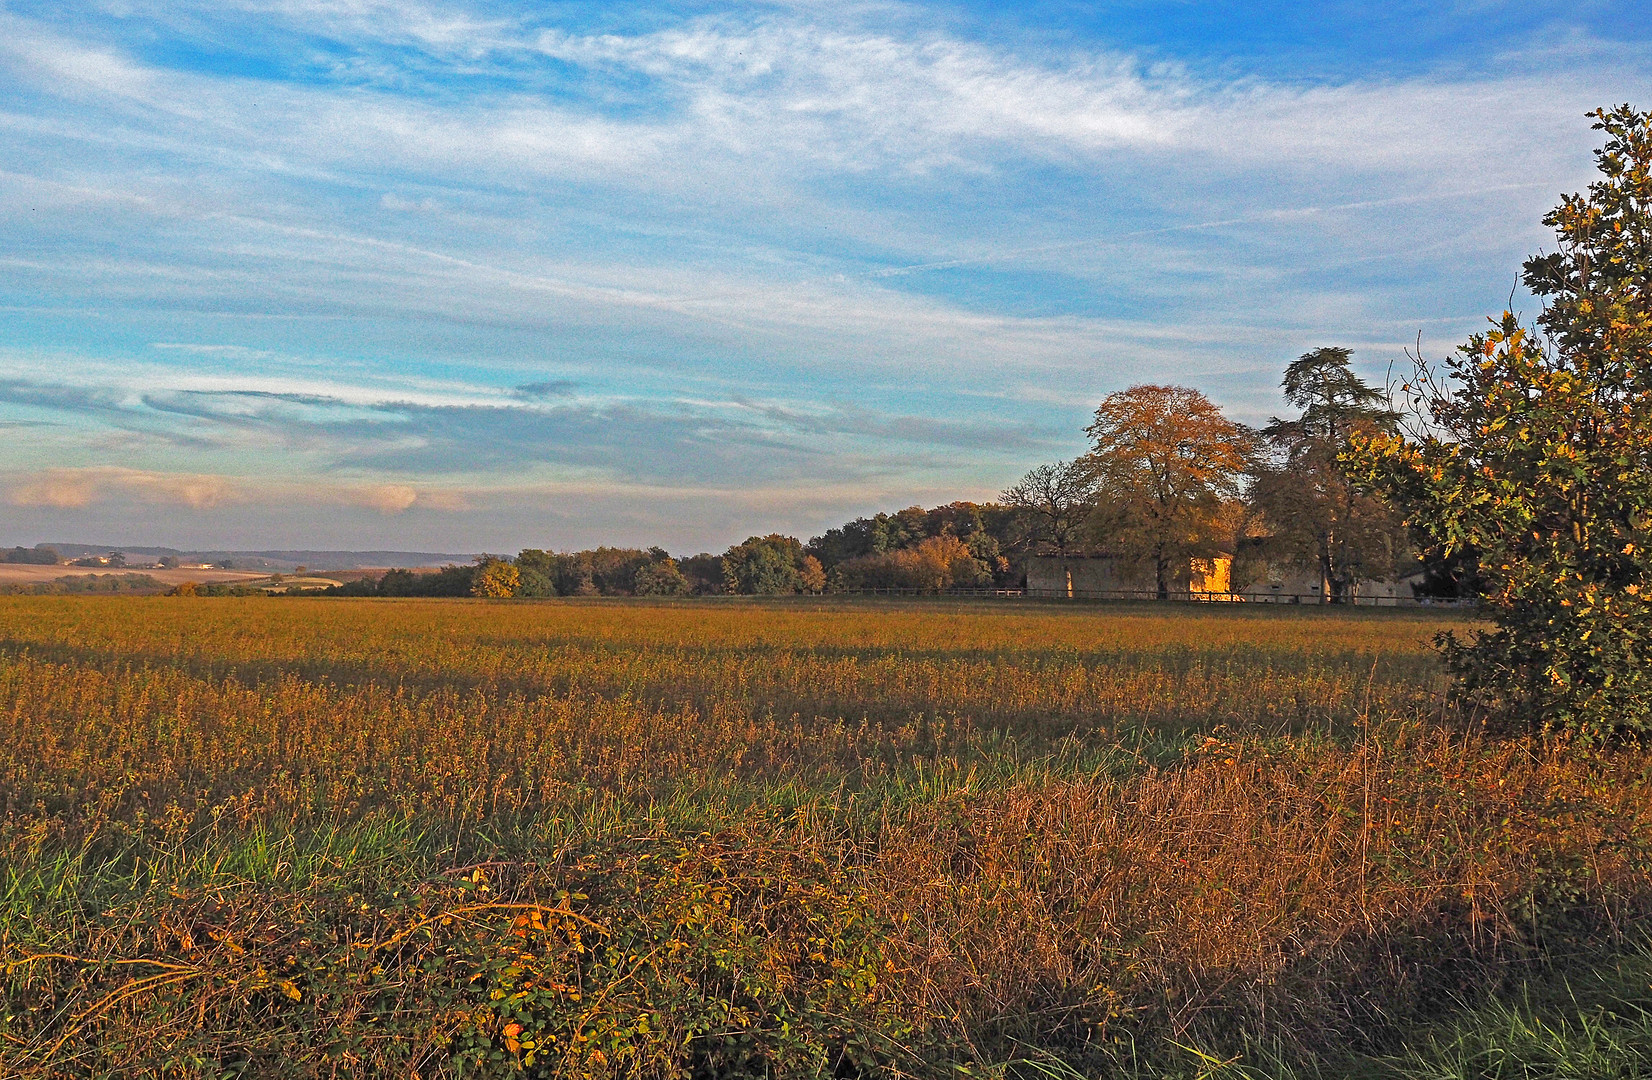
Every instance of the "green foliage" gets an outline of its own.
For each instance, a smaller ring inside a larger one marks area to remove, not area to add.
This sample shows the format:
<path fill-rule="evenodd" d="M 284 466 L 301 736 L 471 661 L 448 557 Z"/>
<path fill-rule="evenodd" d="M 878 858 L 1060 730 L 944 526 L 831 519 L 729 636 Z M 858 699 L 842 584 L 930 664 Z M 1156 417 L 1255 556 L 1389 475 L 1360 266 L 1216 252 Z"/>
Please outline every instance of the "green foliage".
<path fill-rule="evenodd" d="M 915 506 L 892 514 L 884 513 L 854 520 L 810 540 L 805 549 L 808 555 L 816 559 L 834 588 L 879 587 L 930 587 L 931 574 L 922 574 L 923 585 L 911 583 L 914 556 L 896 557 L 899 553 L 911 553 L 932 541 L 953 537 L 967 546 L 970 555 L 986 572 L 986 578 L 973 571 L 956 577 L 959 583 L 987 584 L 1012 574 L 1011 564 L 1002 553 L 1020 539 L 1021 515 L 1016 507 L 959 501 L 925 510 Z"/>
<path fill-rule="evenodd" d="M 950 533 L 923 540 L 908 548 L 848 560 L 835 569 L 835 587 L 846 589 L 884 588 L 912 589 L 940 593 L 952 588 L 979 588 L 991 584 L 993 579 L 990 565 L 973 554 L 983 546 L 973 548 Z M 996 545 L 986 549 L 996 554 Z M 974 534 L 990 541 L 990 536 Z"/>
<path fill-rule="evenodd" d="M 392 569 L 376 580 L 367 578 L 326 590 L 330 596 L 451 596 L 512 597 L 680 595 L 693 590 L 669 555 L 659 547 L 644 550 L 601 547 L 592 550 L 564 553 L 526 548 L 513 559 L 485 555 L 473 566 L 447 566 L 434 573 L 420 574 L 401 569 Z"/>
<path fill-rule="evenodd" d="M 515 561 L 519 576 L 518 595 L 535 598 L 552 597 L 558 595 L 556 584 L 556 561 L 558 557 L 553 553 L 537 549 L 525 549 L 519 553 Z"/>
<path fill-rule="evenodd" d="M 730 548 L 723 556 L 722 563 L 726 590 L 732 593 L 754 595 L 772 595 L 797 593 L 805 590 L 804 572 L 806 555 L 800 542 L 791 537 L 773 534 L 765 537 L 750 537 L 743 543 Z"/>
<path fill-rule="evenodd" d="M 1456 1000 L 1399 1051 L 1383 1054 L 1332 1051 L 1306 1063 L 1279 1044 L 1258 1039 L 1231 1056 L 1182 1045 L 1181 1058 L 1146 1065 L 1119 1053 L 1115 1064 L 1119 1074 L 1193 1080 L 1590 1080 L 1637 1080 L 1652 1075 L 1652 944 L 1642 932 L 1632 932 L 1629 940 L 1610 950 L 1588 951 L 1529 972 L 1509 986 L 1481 1000 Z M 1058 1066 L 1044 1074 L 1054 1080 L 1061 1071 Z"/>
<path fill-rule="evenodd" d="M 634 593 L 639 596 L 677 596 L 686 595 L 692 591 L 692 585 L 680 570 L 676 561 L 667 557 L 649 563 L 637 569 L 634 578 Z"/>
<path fill-rule="evenodd" d="M 721 593 L 725 591 L 725 582 L 721 556 L 708 553 L 701 553 L 678 560 L 678 569 L 683 575 L 692 593 L 704 595 Z"/>
<path fill-rule="evenodd" d="M 1652 116 L 1623 107 L 1594 114 L 1608 141 L 1596 156 L 1601 177 L 1585 195 L 1570 195 L 1543 220 L 1557 231 L 1558 251 L 1526 261 L 1524 281 L 1545 302 L 1536 333 L 1508 312 L 1458 350 L 1439 375 L 1422 365 L 1406 390 L 1426 423 L 1408 435 L 1358 435 L 1346 459 L 1366 485 L 1396 504 L 1411 523 L 1448 552 L 1477 552 L 1485 609 L 1496 625 L 1463 641 L 1448 634 L 1442 642 L 1461 694 L 1506 721 L 1601 735 L 1617 730 L 1652 731 L 1652 475 Z"/>
<path fill-rule="evenodd" d="M 808 550 L 828 570 L 852 559 L 899 550 L 929 537 L 928 516 L 922 508 L 914 506 L 893 514 L 879 513 L 869 518 L 859 518 L 809 541 Z"/>
<path fill-rule="evenodd" d="M 677 585 L 677 566 L 666 551 L 656 546 L 648 550 L 604 547 L 589 550 L 563 553 L 526 548 L 513 560 L 521 578 L 516 595 L 540 597 L 559 596 L 581 596 L 676 595 L 685 590 Z"/>

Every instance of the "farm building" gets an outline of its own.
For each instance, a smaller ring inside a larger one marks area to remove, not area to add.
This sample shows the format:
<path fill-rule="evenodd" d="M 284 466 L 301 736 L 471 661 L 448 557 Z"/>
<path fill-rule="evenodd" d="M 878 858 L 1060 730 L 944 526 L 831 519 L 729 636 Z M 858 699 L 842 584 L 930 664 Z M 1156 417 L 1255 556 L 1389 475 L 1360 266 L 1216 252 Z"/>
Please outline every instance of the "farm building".
<path fill-rule="evenodd" d="M 1156 592 L 1154 568 L 1151 562 L 1125 559 L 1109 555 L 1040 553 L 1030 557 L 1027 574 L 1027 592 L 1028 596 L 1103 599 L 1149 598 Z M 1184 559 L 1175 567 L 1168 590 L 1175 599 L 1230 597 L 1232 557 L 1218 554 L 1213 559 Z"/>
<path fill-rule="evenodd" d="M 1316 571 L 1299 567 L 1286 567 L 1271 570 L 1262 579 L 1241 589 L 1238 594 L 1250 602 L 1301 604 L 1326 604 L 1321 577 Z M 1420 570 L 1390 582 L 1363 578 L 1354 584 L 1349 600 L 1353 604 L 1371 606 L 1396 606 L 1415 597 L 1414 585 L 1424 577 Z"/>

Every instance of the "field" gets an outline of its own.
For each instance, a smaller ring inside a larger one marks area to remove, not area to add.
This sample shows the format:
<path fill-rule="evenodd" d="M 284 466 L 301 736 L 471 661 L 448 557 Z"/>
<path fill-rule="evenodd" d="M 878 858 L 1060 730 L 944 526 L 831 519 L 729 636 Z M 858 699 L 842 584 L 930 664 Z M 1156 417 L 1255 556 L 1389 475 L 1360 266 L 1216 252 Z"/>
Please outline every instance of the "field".
<path fill-rule="evenodd" d="M 1461 621 L 1443 613 L 920 602 L 506 602 L 154 597 L 0 597 L 0 861 L 5 873 L 0 923 L 0 1076 L 1262 1076 L 1640 1076 L 1652 1071 L 1652 959 L 1642 927 L 1652 905 L 1652 759 L 1637 747 L 1558 747 L 1479 728 L 1446 706 L 1430 636 Z"/>
<path fill-rule="evenodd" d="M 0 563 L 0 587 L 11 586 L 26 587 L 43 585 L 64 577 L 76 577 L 133 574 L 145 574 L 168 588 L 187 581 L 202 582 L 237 582 L 266 578 L 268 574 L 251 571 L 147 568 L 139 570 L 102 567 L 89 568 L 66 565 L 37 565 Z"/>

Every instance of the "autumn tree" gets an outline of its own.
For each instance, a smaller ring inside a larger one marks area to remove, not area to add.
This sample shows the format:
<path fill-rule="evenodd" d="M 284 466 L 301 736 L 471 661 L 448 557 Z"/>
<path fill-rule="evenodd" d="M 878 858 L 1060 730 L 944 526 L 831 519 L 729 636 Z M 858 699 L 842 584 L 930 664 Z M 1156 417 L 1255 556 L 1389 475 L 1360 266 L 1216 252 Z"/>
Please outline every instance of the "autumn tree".
<path fill-rule="evenodd" d="M 1544 304 L 1533 328 L 1508 311 L 1435 370 L 1418 359 L 1417 376 L 1405 386 L 1418 420 L 1405 433 L 1356 436 L 1348 459 L 1371 489 L 1395 502 L 1410 521 L 1449 552 L 1475 550 L 1489 629 L 1441 639 L 1458 694 L 1510 720 L 1593 733 L 1652 729 L 1652 339 L 1652 116 L 1624 107 L 1593 113 L 1607 140 L 1595 156 L 1600 175 L 1585 194 L 1569 195 L 1543 221 L 1556 231 L 1557 250 L 1525 261 L 1523 281 Z"/>
<path fill-rule="evenodd" d="M 1087 431 L 1094 444 L 1082 462 L 1092 478 L 1098 508 L 1090 527 L 1120 555 L 1151 563 L 1158 598 L 1169 596 L 1173 568 L 1186 559 L 1212 556 L 1232 540 L 1231 505 L 1240 493 L 1253 441 L 1247 430 L 1232 422 L 1198 390 L 1178 386 L 1140 385 L 1109 395 L 1098 408 Z"/>
<path fill-rule="evenodd" d="M 1269 454 L 1257 461 L 1248 500 L 1268 534 L 1264 547 L 1269 555 L 1314 568 L 1321 579 L 1321 596 L 1332 603 L 1346 603 L 1360 578 L 1391 579 L 1405 542 L 1402 525 L 1383 501 L 1356 489 L 1337 458 L 1355 433 L 1392 432 L 1399 416 L 1388 407 L 1385 394 L 1365 383 L 1351 368 L 1351 349 L 1324 346 L 1303 355 L 1287 367 L 1281 384 L 1286 400 L 1301 412 L 1295 419 L 1274 418 L 1259 434 Z"/>
<path fill-rule="evenodd" d="M 476 564 L 469 593 L 475 597 L 506 598 L 514 596 L 520 584 L 520 575 L 516 566 L 509 561 L 496 557 L 485 557 Z"/>
<path fill-rule="evenodd" d="M 804 551 L 819 561 L 834 587 L 859 587 L 852 582 L 872 580 L 896 564 L 885 557 L 914 549 L 939 538 L 952 537 L 966 546 L 970 556 L 992 575 L 1009 574 L 1010 566 L 1002 551 L 1009 538 L 1005 525 L 1018 514 L 1013 508 L 991 504 L 984 505 L 959 501 L 925 510 L 916 506 L 894 513 L 856 519 L 810 540 Z M 979 575 L 967 574 L 953 582 L 975 581 Z"/>
<path fill-rule="evenodd" d="M 907 548 L 850 559 L 836 568 L 836 587 L 847 589 L 888 588 L 914 589 L 939 593 L 955 587 L 974 588 L 992 583 L 992 568 L 974 555 L 966 542 L 949 532 L 927 538 Z"/>

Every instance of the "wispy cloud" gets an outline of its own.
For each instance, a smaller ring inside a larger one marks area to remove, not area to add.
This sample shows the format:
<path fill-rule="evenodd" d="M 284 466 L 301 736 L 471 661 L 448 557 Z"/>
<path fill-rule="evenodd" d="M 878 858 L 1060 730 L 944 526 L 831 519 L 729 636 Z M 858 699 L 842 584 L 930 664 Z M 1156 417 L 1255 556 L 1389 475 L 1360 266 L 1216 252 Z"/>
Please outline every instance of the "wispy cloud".
<path fill-rule="evenodd" d="M 323 393 L 107 387 L 96 390 L 17 382 L 0 388 L 0 398 L 76 417 L 91 417 L 109 429 L 186 441 L 208 457 L 226 459 L 279 446 L 324 477 L 373 475 L 394 481 L 335 489 L 364 494 L 341 496 L 375 508 L 402 509 L 414 503 L 417 491 L 402 478 L 448 476 L 486 484 L 488 476 L 589 477 L 627 483 L 716 486 L 736 475 L 751 483 L 769 484 L 825 474 L 841 479 L 878 474 L 918 454 L 965 446 L 990 456 L 1036 452 L 1040 439 L 1031 427 L 882 413 L 845 404 L 819 410 L 745 399 L 664 402 L 568 400 L 571 384 L 530 385 L 517 391 L 520 404 L 423 404 L 387 396 L 364 401 L 359 388 L 349 398 Z M 94 469 L 52 476 L 65 495 L 29 485 L 27 504 L 69 506 L 106 490 L 137 490 L 138 480 Z"/>

